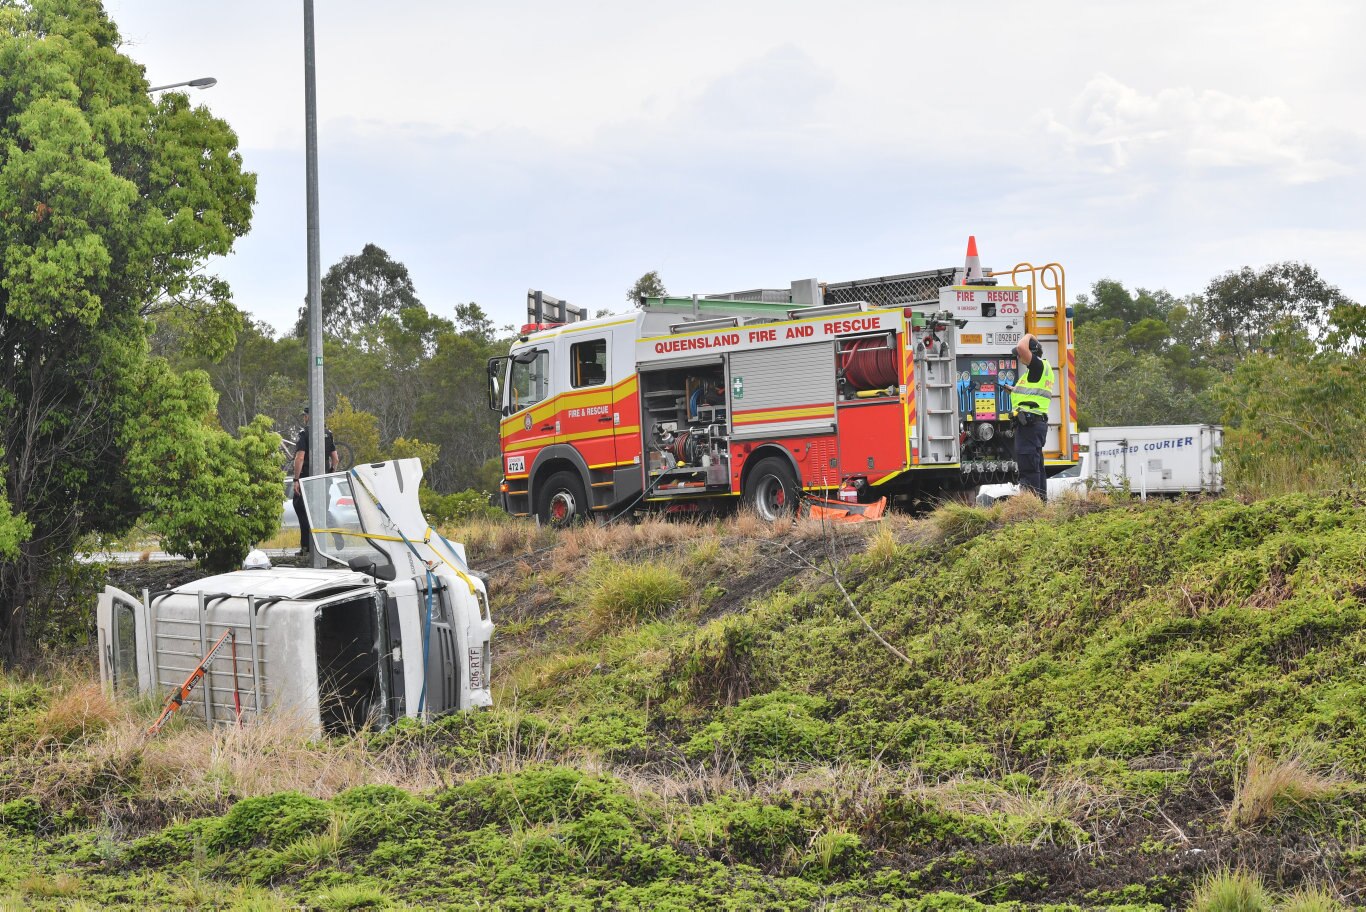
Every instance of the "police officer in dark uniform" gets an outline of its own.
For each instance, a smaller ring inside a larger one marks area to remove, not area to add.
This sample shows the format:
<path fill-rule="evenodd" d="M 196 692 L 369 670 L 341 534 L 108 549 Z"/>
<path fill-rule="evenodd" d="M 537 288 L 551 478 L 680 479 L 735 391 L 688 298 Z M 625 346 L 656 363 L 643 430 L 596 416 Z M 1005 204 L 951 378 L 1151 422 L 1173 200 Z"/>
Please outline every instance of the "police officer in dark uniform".
<path fill-rule="evenodd" d="M 301 553 L 309 553 L 311 546 L 311 529 L 305 507 L 300 482 L 300 478 L 322 473 L 315 471 L 307 457 L 309 446 L 309 408 L 305 407 L 302 415 L 303 427 L 296 442 L 296 450 L 293 471 L 293 504 L 299 523 L 301 539 Z M 325 448 L 327 467 L 326 472 L 334 472 L 338 470 L 339 459 L 331 429 L 325 429 Z"/>
<path fill-rule="evenodd" d="M 1040 499 L 1046 499 L 1047 494 L 1043 452 L 1047 437 L 1049 407 L 1054 387 L 1054 371 L 1043 355 L 1042 345 L 1033 334 L 1026 333 L 1016 347 L 1020 365 L 1020 375 L 1017 382 L 1011 389 L 1011 403 L 1015 418 L 1015 445 L 1020 487 L 1035 492 Z"/>

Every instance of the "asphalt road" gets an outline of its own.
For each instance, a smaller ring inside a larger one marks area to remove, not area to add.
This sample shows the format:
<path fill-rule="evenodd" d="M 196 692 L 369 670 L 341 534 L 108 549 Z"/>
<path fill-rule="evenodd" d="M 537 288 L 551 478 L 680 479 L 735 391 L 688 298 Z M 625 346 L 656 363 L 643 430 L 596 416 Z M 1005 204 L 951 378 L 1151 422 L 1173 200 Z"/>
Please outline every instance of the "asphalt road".
<path fill-rule="evenodd" d="M 110 563 L 127 564 L 143 562 L 162 562 L 187 560 L 182 556 L 159 551 L 111 551 L 79 555 L 79 559 L 85 563 Z M 274 561 L 278 558 L 294 556 L 299 549 L 265 549 L 264 553 Z"/>

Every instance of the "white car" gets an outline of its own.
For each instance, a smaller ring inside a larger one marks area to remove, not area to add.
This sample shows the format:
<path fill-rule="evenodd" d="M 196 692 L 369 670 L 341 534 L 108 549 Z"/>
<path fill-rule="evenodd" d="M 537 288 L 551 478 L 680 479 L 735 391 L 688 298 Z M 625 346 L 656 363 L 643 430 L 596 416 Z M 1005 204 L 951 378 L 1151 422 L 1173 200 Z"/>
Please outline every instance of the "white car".
<path fill-rule="evenodd" d="M 1085 490 L 1087 479 L 1089 453 L 1081 452 L 1078 463 L 1047 479 L 1047 495 L 1050 500 L 1058 498 L 1067 491 L 1075 489 Z M 1006 483 L 980 486 L 976 501 L 979 506 L 989 506 L 1020 493 L 1019 484 Z"/>
<path fill-rule="evenodd" d="M 348 486 L 334 480 L 329 488 L 328 520 L 330 525 L 355 525 L 358 521 L 355 504 Z M 281 525 L 283 529 L 299 529 L 299 524 L 292 498 L 292 481 L 286 478 L 284 486 L 287 497 L 283 500 Z"/>

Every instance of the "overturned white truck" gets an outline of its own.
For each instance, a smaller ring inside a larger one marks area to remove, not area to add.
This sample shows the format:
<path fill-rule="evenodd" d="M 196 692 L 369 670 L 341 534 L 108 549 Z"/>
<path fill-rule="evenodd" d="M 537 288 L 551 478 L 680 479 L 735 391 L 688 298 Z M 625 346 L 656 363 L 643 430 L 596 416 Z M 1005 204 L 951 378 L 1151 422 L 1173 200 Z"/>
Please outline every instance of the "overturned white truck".
<path fill-rule="evenodd" d="M 278 568 L 248 569 L 212 576 L 165 591 L 143 591 L 139 598 L 106 586 L 96 610 L 102 680 L 117 690 L 165 696 L 181 685 L 224 633 L 232 630 L 231 642 L 207 664 L 202 684 L 185 700 L 181 711 L 213 723 L 249 722 L 264 713 L 289 713 L 321 733 L 341 734 L 367 726 L 381 728 L 404 716 L 423 718 L 492 704 L 489 682 L 492 623 L 485 583 L 468 565 L 462 545 L 449 542 L 429 526 L 420 509 L 417 494 L 423 468 L 415 458 L 354 467 L 346 472 L 303 479 L 303 493 L 317 551 L 346 569 Z"/>

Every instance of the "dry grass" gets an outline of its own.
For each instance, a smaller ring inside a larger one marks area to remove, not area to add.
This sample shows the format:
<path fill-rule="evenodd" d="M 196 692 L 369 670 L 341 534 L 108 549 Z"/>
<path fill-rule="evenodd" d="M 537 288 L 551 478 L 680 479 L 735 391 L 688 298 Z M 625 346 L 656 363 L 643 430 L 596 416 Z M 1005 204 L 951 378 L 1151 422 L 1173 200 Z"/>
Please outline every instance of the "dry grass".
<path fill-rule="evenodd" d="M 1292 755 L 1276 761 L 1255 753 L 1249 760 L 1243 773 L 1235 779 L 1233 800 L 1227 814 L 1228 827 L 1251 826 L 1274 817 L 1277 811 L 1289 806 L 1297 807 L 1326 799 L 1342 791 L 1348 784 L 1344 778 L 1334 772 L 1326 775 L 1311 770 L 1302 756 Z"/>
<path fill-rule="evenodd" d="M 1347 907 L 1340 902 L 1331 892 L 1324 888 L 1304 887 L 1287 897 L 1280 907 L 1280 912 L 1343 912 Z"/>
<path fill-rule="evenodd" d="M 983 509 L 986 516 L 994 523 L 1006 525 L 1035 520 L 1058 522 L 1117 506 L 1125 498 L 1098 490 L 1086 490 L 1078 488 L 1064 491 L 1061 495 L 1044 502 L 1031 492 L 1024 491 Z"/>
<path fill-rule="evenodd" d="M 889 526 L 880 526 L 869 538 L 865 552 L 865 556 L 871 567 L 878 569 L 889 567 L 894 561 L 898 553 L 899 546 L 895 530 Z"/>
<path fill-rule="evenodd" d="M 935 509 L 926 520 L 927 532 L 926 544 L 948 546 L 963 543 L 992 529 L 997 523 L 996 510 L 984 510 L 955 502 L 945 502 Z"/>
<path fill-rule="evenodd" d="M 564 686 L 592 674 L 597 661 L 594 656 L 583 653 L 556 653 L 529 658 L 510 670 L 507 685 L 511 687 L 513 692 L 539 690 Z"/>
<path fill-rule="evenodd" d="M 210 788 L 227 787 L 240 796 L 262 795 L 284 790 L 295 790 L 324 799 L 361 784 L 386 784 L 417 790 L 438 786 L 442 780 L 428 759 L 386 751 L 372 752 L 361 739 L 313 740 L 310 728 L 284 714 L 270 714 L 257 723 L 240 729 L 222 726 L 209 730 L 190 725 L 173 733 L 169 738 L 148 745 L 144 752 L 143 775 L 160 780 L 165 786 L 197 781 Z"/>
<path fill-rule="evenodd" d="M 1015 786 L 1003 788 L 990 781 L 959 778 L 920 787 L 915 791 L 925 800 L 947 810 L 981 816 L 994 821 L 999 841 L 1006 845 L 1027 845 L 1036 848 L 1044 844 L 1068 844 L 1079 850 L 1083 846 L 1082 828 L 1089 819 L 1112 816 L 1126 800 L 1123 794 L 1071 775 L 1054 776 L 1045 774 L 1038 783 L 1028 788 Z"/>
<path fill-rule="evenodd" d="M 154 738 L 145 733 L 155 709 L 146 701 L 136 704 L 103 696 L 97 684 L 72 688 L 57 699 L 38 721 L 53 732 L 35 742 L 28 762 L 16 768 L 6 791 L 30 795 L 55 808 L 95 800 L 112 820 L 123 815 L 129 793 L 215 810 L 231 799 L 295 790 L 324 799 L 361 784 L 380 783 L 417 791 L 435 788 L 445 781 L 435 757 L 392 749 L 372 750 L 363 739 L 314 740 L 312 729 L 282 714 L 267 714 L 260 721 L 240 729 L 224 726 L 206 728 L 192 720 L 179 721 Z M 60 742 L 58 734 L 75 732 L 81 735 Z"/>
<path fill-rule="evenodd" d="M 768 522 L 748 507 L 742 507 L 731 517 L 725 521 L 725 529 L 736 537 L 744 539 L 774 539 L 782 537 L 794 527 L 791 519 Z"/>
<path fill-rule="evenodd" d="M 300 532 L 297 527 L 288 529 L 282 528 L 272 536 L 257 544 L 255 548 L 270 550 L 283 549 L 287 550 L 297 548 L 300 542 Z"/>
<path fill-rule="evenodd" d="M 54 744 L 67 746 L 88 741 L 115 725 L 127 716 L 126 708 L 115 700 L 97 683 L 92 681 L 74 682 L 69 680 L 58 684 L 57 696 L 37 720 L 35 726 L 35 740 L 32 750 L 37 751 Z"/>
<path fill-rule="evenodd" d="M 78 896 L 85 888 L 79 879 L 69 874 L 63 873 L 51 876 L 42 874 L 29 875 L 19 882 L 19 889 L 27 896 L 46 899 Z"/>
<path fill-rule="evenodd" d="M 438 531 L 450 541 L 463 543 L 471 559 L 478 562 L 508 560 L 555 544 L 558 540 L 556 531 L 547 527 L 541 527 L 533 522 L 516 520 L 472 520 L 453 526 L 444 526 Z"/>
<path fill-rule="evenodd" d="M 1023 491 L 993 506 L 991 510 L 1001 522 L 1010 524 L 1037 519 L 1044 515 L 1047 508 L 1046 504 L 1031 491 Z"/>

